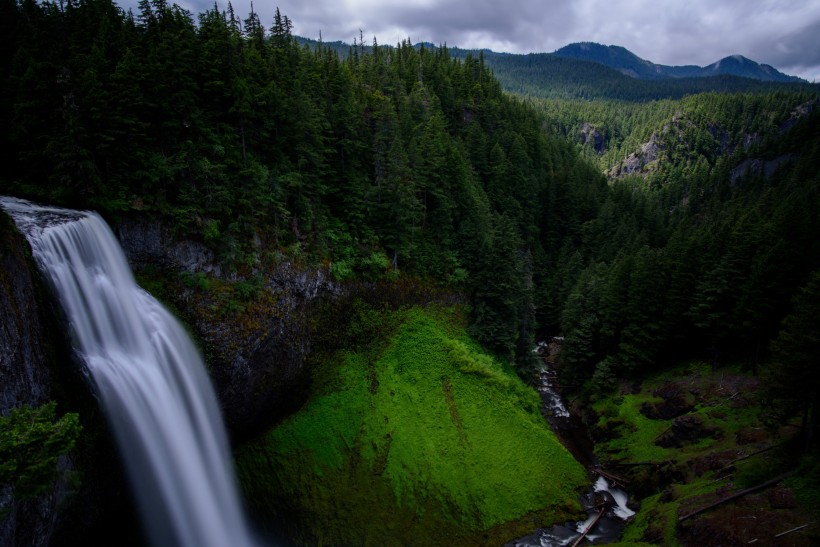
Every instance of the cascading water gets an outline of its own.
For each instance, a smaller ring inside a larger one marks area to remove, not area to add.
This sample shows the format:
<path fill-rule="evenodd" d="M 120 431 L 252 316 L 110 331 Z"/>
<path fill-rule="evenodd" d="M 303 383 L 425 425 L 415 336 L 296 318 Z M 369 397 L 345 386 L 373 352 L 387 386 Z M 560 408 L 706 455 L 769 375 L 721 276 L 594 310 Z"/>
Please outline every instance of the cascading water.
<path fill-rule="evenodd" d="M 198 547 L 249 546 L 255 544 L 245 520 L 231 465 L 229 447 L 214 393 L 199 353 L 180 325 L 160 304 L 136 284 L 120 246 L 104 221 L 95 213 L 40 206 L 14 198 L 0 197 L 0 205 L 10 214 L 31 245 L 34 257 L 55 288 L 71 327 L 75 348 L 84 360 L 115 435 L 133 486 L 149 538 L 155 546 L 172 545 Z"/>
<path fill-rule="evenodd" d="M 582 544 L 605 544 L 617 541 L 621 533 L 625 521 L 635 514 L 628 506 L 626 493 L 608 482 L 604 476 L 600 475 L 590 491 L 581 496 L 581 501 L 587 515 L 587 519 L 556 525 L 550 528 L 540 528 L 530 535 L 518 538 L 507 543 L 504 547 L 558 547 Z M 564 444 L 580 462 L 591 467 L 595 464 L 592 447 L 585 432 L 580 431 L 582 428 L 579 420 L 568 411 L 560 395 L 554 387 L 554 374 L 549 366 L 553 361 L 563 339 L 554 337 L 549 343 L 544 342 L 537 345 L 535 351 L 543 360 L 542 367 L 539 372 L 539 383 L 538 387 L 542 400 L 542 411 Z"/>

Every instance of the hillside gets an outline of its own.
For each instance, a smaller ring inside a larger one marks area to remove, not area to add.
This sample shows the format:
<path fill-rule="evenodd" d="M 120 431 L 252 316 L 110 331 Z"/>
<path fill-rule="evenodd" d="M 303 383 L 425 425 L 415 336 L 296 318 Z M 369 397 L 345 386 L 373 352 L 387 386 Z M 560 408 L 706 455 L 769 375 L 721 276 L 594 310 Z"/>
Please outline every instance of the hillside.
<path fill-rule="evenodd" d="M 339 352 L 319 353 L 314 372 L 313 394 L 303 409 L 264 436 L 240 449 L 237 462 L 253 508 L 265 516 L 261 521 L 273 526 L 285 526 L 302 544 L 381 545 L 396 543 L 398 527 L 404 545 L 441 545 L 443 537 L 453 545 L 499 545 L 532 529 L 534 522 L 558 522 L 576 517 L 580 510 L 576 490 L 588 482 L 585 471 L 561 445 L 540 414 L 541 401 L 535 391 L 525 386 L 512 370 L 480 351 L 472 342 L 452 310 L 412 309 L 389 313 L 360 309 L 343 336 L 349 340 Z"/>
<path fill-rule="evenodd" d="M 807 83 L 800 78 L 783 74 L 769 65 L 757 63 L 740 55 L 730 56 L 704 67 L 691 65 L 677 66 L 660 65 L 640 58 L 625 48 L 618 46 L 607 46 L 590 42 L 568 44 L 552 53 L 556 56 L 596 62 L 615 69 L 629 76 L 646 79 L 707 77 L 723 75 L 738 76 L 763 81 L 790 83 Z"/>
<path fill-rule="evenodd" d="M 789 82 L 767 81 L 740 76 L 738 70 L 725 73 L 718 71 L 703 72 L 699 75 L 689 74 L 682 68 L 679 77 L 635 78 L 596 60 L 573 58 L 544 53 L 523 55 L 497 53 L 488 51 L 470 52 L 450 48 L 454 56 L 463 58 L 467 55 L 482 55 L 486 64 L 498 79 L 505 91 L 518 95 L 551 99 L 559 98 L 563 99 L 578 98 L 587 100 L 608 99 L 642 102 L 664 99 L 678 99 L 688 95 L 713 91 L 724 93 L 753 92 L 771 92 L 779 90 L 797 89 L 810 90 L 819 86 L 801 82 Z M 630 71 L 655 71 L 651 64 L 646 64 L 640 61 L 630 65 Z"/>
<path fill-rule="evenodd" d="M 444 47 L 454 58 L 463 60 L 469 57 L 482 59 L 506 92 L 521 96 L 554 99 L 611 99 L 644 102 L 665 99 L 678 99 L 688 95 L 707 92 L 767 92 L 781 90 L 815 90 L 819 87 L 797 78 L 782 74 L 767 65 L 760 65 L 742 57 L 729 57 L 706 67 L 686 66 L 673 67 L 660 65 L 641 59 L 622 47 L 583 43 L 569 45 L 553 53 L 512 54 L 495 52 L 490 50 L 469 50 L 456 47 Z M 321 44 L 344 58 L 354 52 L 371 52 L 373 46 L 358 44 L 355 49 L 341 41 Z M 316 41 L 299 37 L 296 41 L 314 49 L 320 44 Z M 424 44 L 425 49 L 435 51 L 439 46 Z"/>

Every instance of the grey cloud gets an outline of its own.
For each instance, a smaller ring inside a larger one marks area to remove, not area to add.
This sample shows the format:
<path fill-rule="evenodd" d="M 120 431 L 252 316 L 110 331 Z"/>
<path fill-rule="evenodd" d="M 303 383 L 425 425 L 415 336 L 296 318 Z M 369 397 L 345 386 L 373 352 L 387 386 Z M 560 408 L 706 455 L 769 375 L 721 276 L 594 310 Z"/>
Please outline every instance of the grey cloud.
<path fill-rule="evenodd" d="M 771 42 L 759 46 L 754 50 L 754 54 L 766 62 L 775 66 L 792 67 L 803 69 L 820 66 L 820 20 L 817 20 L 793 33 L 783 36 Z"/>
<path fill-rule="evenodd" d="M 741 54 L 782 70 L 791 69 L 799 74 L 820 73 L 820 0 L 690 0 L 683 2 L 672 0 L 519 0 L 514 3 L 491 0 L 292 0 L 258 1 L 253 5 L 265 26 L 270 26 L 276 6 L 293 21 L 296 34 L 316 39 L 321 31 L 324 39 L 352 42 L 361 28 L 368 43 L 375 36 L 381 44 L 391 44 L 407 38 L 464 47 L 481 47 L 518 53 L 552 51 L 570 42 L 593 41 L 626 47 L 641 57 L 657 63 L 706 65 L 730 54 Z M 195 14 L 213 7 L 213 0 L 176 0 Z M 250 0 L 233 0 L 234 11 L 243 19 L 250 10 Z M 126 5 L 136 6 L 137 0 L 120 0 Z M 217 0 L 221 10 L 227 6 L 227 0 Z"/>

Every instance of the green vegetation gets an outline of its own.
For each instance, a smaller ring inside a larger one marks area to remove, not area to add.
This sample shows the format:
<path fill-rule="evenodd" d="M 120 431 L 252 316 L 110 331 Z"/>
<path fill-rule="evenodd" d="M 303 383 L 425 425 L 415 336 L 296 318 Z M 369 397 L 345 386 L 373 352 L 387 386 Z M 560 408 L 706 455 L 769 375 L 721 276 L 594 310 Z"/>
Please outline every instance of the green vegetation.
<path fill-rule="evenodd" d="M 46 201 L 99 210 L 112 217 L 125 211 L 165 217 L 181 236 L 199 240 L 212 249 L 226 271 L 249 278 L 273 262 L 292 260 L 329 267 L 337 279 L 392 279 L 404 274 L 455 287 L 470 295 L 476 311 L 472 333 L 491 350 L 526 365 L 535 328 L 532 282 L 535 269 L 556 255 L 569 238 L 578 239 L 580 225 L 595 216 L 596 203 L 606 192 L 605 180 L 560 136 L 546 134 L 533 110 L 504 94 L 479 55 L 454 61 L 446 48 L 417 48 L 405 41 L 393 47 L 357 45 L 342 58 L 331 46 L 301 47 L 292 35 L 288 17 L 278 13 L 268 30 L 253 12 L 245 19 L 216 7 L 197 16 L 162 0 L 142 1 L 137 14 L 124 13 L 109 0 L 60 3 L 10 0 L 3 3 L 0 79 L 0 120 L 13 129 L 0 135 L 0 157 L 8 167 L 0 176 L 0 191 Z M 243 307 L 236 299 L 227 312 Z"/>
<path fill-rule="evenodd" d="M 582 468 L 560 444 L 540 414 L 540 399 L 535 391 L 525 386 L 511 369 L 480 351 L 449 310 L 410 309 L 392 313 L 365 311 L 353 322 L 351 340 L 360 339 L 362 328 L 377 336 L 361 348 L 324 356 L 322 364 L 314 370 L 314 393 L 303 409 L 258 440 L 239 448 L 237 466 L 252 507 L 266 520 L 296 518 L 291 533 L 304 545 L 331 541 L 338 544 L 379 545 L 392 543 L 399 530 L 407 544 L 497 544 L 542 525 L 572 517 L 579 511 L 577 490 L 588 481 Z"/>
<path fill-rule="evenodd" d="M 82 430 L 77 413 L 67 413 L 57 419 L 56 413 L 56 403 L 51 402 L 36 408 L 26 406 L 12 409 L 7 416 L 0 416 L 0 485 L 10 484 L 17 499 L 21 501 L 35 497 L 51 488 L 59 473 L 58 459 L 68 453 L 74 446 Z"/>
<path fill-rule="evenodd" d="M 628 132 L 655 141 L 657 157 L 650 168 L 624 178 L 616 177 L 596 219 L 583 226 L 584 237 L 575 255 L 558 263 L 572 265 L 567 278 L 556 280 L 564 295 L 560 309 L 560 326 L 566 337 L 563 373 L 567 384 L 581 384 L 591 379 L 592 390 L 605 391 L 615 385 L 613 380 L 673 365 L 682 356 L 698 357 L 713 364 L 743 361 L 755 370 L 770 358 L 770 344 L 783 328 L 783 320 L 792 310 L 794 295 L 809 292 L 812 273 L 820 267 L 817 225 L 810 220 L 812 210 L 820 206 L 816 169 L 820 139 L 814 102 L 800 94 L 763 96 L 709 95 L 657 106 L 658 119 L 641 124 L 637 116 Z M 811 333 L 810 322 L 791 322 L 791 326 Z M 810 394 L 804 390 L 800 404 L 810 403 Z M 774 366 L 774 375 L 784 374 L 786 367 Z M 803 351 L 798 368 L 809 364 Z M 651 116 L 652 109 L 633 111 Z M 536 313 L 548 313 L 548 306 Z"/>
<path fill-rule="evenodd" d="M 815 458 L 801 459 L 799 450 L 795 451 L 795 423 L 782 423 L 775 429 L 766 426 L 765 413 L 760 401 L 766 391 L 759 378 L 742 371 L 738 366 L 715 369 L 703 362 L 693 362 L 683 366 L 648 376 L 637 386 L 622 386 L 624 392 L 605 397 L 591 406 L 597 421 L 592 431 L 597 438 L 596 451 L 603 468 L 623 478 L 640 509 L 624 530 L 623 539 L 667 545 L 689 545 L 711 533 L 714 541 L 723 543 L 759 541 L 817 518 L 815 500 L 820 493 L 816 479 Z M 679 522 L 679 518 L 794 469 L 799 472 L 780 485 L 714 508 L 693 519 Z M 738 521 L 753 520 L 739 527 Z"/>

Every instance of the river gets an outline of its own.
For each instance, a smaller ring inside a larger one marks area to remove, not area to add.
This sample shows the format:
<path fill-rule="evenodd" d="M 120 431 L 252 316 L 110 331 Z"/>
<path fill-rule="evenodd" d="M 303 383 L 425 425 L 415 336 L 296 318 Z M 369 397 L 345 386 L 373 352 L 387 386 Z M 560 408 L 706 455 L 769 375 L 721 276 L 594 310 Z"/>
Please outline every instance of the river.
<path fill-rule="evenodd" d="M 588 491 L 581 496 L 581 503 L 588 517 L 583 520 L 567 522 L 548 528 L 539 528 L 534 533 L 508 542 L 504 547 L 552 547 L 612 543 L 618 541 L 626 521 L 635 514 L 628 506 L 628 498 L 626 492 L 612 484 L 603 476 L 597 474 L 597 478 Z M 538 389 L 542 399 L 542 412 L 566 448 L 584 465 L 594 470 L 597 464 L 593 451 L 593 444 L 581 420 L 569 412 L 555 384 L 556 378 L 552 365 L 560 348 L 561 338 L 554 338 L 548 342 L 538 344 L 536 350 L 541 358 L 542 365 L 538 375 Z"/>

